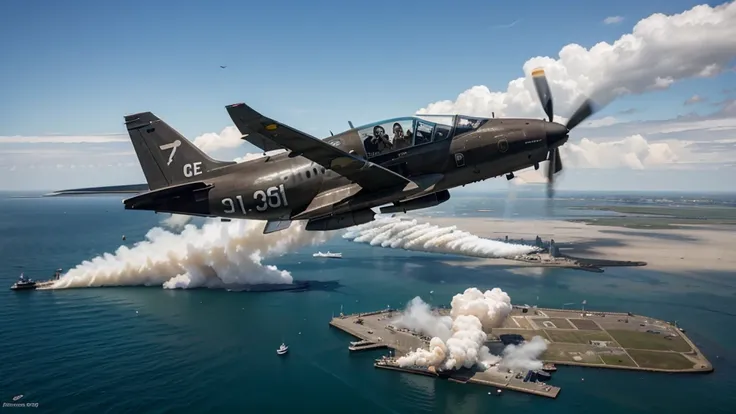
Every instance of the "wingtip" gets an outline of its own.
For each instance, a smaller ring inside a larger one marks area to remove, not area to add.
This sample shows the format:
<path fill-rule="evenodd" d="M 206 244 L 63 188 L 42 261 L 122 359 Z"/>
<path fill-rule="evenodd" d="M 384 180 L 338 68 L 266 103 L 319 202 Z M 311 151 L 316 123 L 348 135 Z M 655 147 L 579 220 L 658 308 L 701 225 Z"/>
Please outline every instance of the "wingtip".
<path fill-rule="evenodd" d="M 241 103 L 237 103 L 231 104 L 226 106 L 226 108 L 231 108 L 244 105 L 244 103 L 240 102 Z"/>

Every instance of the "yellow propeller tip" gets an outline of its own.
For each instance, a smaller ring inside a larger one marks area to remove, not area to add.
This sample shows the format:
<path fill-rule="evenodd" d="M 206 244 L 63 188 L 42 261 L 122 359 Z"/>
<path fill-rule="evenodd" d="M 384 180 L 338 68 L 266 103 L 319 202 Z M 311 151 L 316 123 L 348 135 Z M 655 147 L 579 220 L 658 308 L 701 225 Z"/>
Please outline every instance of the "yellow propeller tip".
<path fill-rule="evenodd" d="M 542 68 L 538 68 L 532 71 L 532 75 L 533 77 L 544 76 L 545 74 L 543 69 Z"/>

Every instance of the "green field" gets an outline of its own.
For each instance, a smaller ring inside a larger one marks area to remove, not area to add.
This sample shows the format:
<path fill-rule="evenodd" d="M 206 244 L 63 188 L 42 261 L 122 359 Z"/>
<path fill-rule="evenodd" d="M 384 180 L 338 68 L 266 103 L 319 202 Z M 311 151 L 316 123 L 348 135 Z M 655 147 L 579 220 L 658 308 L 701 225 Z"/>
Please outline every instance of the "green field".
<path fill-rule="evenodd" d="M 544 353 L 541 358 L 546 361 L 560 361 L 575 362 L 593 364 L 602 364 L 601 358 L 587 346 L 579 344 L 553 343 Z M 575 360 L 576 355 L 580 357 L 580 360 Z"/>
<path fill-rule="evenodd" d="M 495 328 L 491 331 L 493 335 L 497 336 L 505 334 L 518 334 L 522 336 L 525 340 L 529 341 L 535 336 L 540 336 L 545 339 L 550 339 L 543 330 L 534 331 L 532 330 L 507 329 L 499 328 Z"/>
<path fill-rule="evenodd" d="M 554 342 L 589 344 L 589 341 L 593 340 L 606 341 L 615 341 L 604 331 L 567 331 L 551 330 L 545 330 L 548 337 Z"/>
<path fill-rule="evenodd" d="M 569 320 L 577 329 L 584 330 L 602 330 L 599 326 L 595 321 L 583 319 L 569 319 Z"/>
<path fill-rule="evenodd" d="M 632 367 L 637 367 L 636 363 L 626 354 L 600 354 L 599 356 L 603 361 L 607 365 L 623 366 Z"/>
<path fill-rule="evenodd" d="M 638 363 L 640 367 L 667 369 L 684 369 L 693 368 L 693 362 L 692 362 L 682 355 L 678 353 L 635 350 L 628 350 L 629 355 Z"/>
<path fill-rule="evenodd" d="M 554 324 L 557 329 L 574 329 L 575 327 L 568 322 L 566 318 L 534 318 L 533 320 L 540 328 L 551 329 L 556 329 L 554 328 L 547 328 L 544 324 L 544 322 L 550 322 Z"/>
<path fill-rule="evenodd" d="M 664 334 L 655 334 L 643 332 L 624 330 L 608 330 L 608 333 L 623 347 L 627 349 L 651 350 L 666 351 L 688 352 L 692 349 L 688 343 L 679 335 L 670 339 L 666 339 Z"/>

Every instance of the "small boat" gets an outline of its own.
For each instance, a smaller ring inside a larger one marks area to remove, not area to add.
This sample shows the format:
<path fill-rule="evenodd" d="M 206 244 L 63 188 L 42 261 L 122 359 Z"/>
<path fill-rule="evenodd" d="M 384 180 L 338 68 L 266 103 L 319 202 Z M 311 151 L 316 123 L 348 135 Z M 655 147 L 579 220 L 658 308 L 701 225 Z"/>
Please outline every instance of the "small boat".
<path fill-rule="evenodd" d="M 288 346 L 285 345 L 285 343 L 282 343 L 280 347 L 277 350 L 277 354 L 279 355 L 283 355 L 287 353 L 288 351 Z"/>
<path fill-rule="evenodd" d="M 313 257 L 334 258 L 342 258 L 342 253 L 336 252 L 334 253 L 329 251 L 325 253 L 320 252 L 315 253 L 314 252 Z"/>
<path fill-rule="evenodd" d="M 552 363 L 546 363 L 545 365 L 544 363 L 542 370 L 549 372 L 553 372 L 557 370 L 556 366 Z"/>
<path fill-rule="evenodd" d="M 16 283 L 11 286 L 10 290 L 34 290 L 37 286 L 37 282 L 30 279 L 25 278 L 22 272 L 19 279 Z"/>

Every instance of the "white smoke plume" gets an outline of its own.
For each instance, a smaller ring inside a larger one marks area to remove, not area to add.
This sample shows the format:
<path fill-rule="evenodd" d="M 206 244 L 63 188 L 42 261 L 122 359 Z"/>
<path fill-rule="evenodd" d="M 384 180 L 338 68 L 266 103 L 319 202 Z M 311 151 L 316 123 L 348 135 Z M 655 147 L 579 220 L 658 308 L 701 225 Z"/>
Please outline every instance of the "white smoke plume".
<path fill-rule="evenodd" d="M 185 225 L 191 221 L 193 217 L 188 215 L 175 214 L 171 214 L 169 217 L 162 220 L 161 223 L 165 226 L 173 230 L 179 230 L 183 229 Z"/>
<path fill-rule="evenodd" d="M 467 232 L 457 230 L 455 226 L 447 227 L 441 227 L 427 223 L 420 224 L 415 220 L 402 220 L 398 218 L 379 218 L 371 222 L 351 228 L 342 237 L 360 243 L 368 243 L 373 246 L 378 246 L 418 251 L 454 254 L 487 258 L 502 258 L 531 253 L 538 250 L 536 247 L 502 242 L 479 237 Z"/>
<path fill-rule="evenodd" d="M 532 340 L 517 346 L 512 344 L 508 345 L 503 351 L 503 356 L 502 360 L 499 364 L 499 368 L 509 369 L 514 371 L 523 370 L 535 370 L 543 368 L 543 363 L 538 359 L 547 348 L 545 340 L 540 336 L 534 336 Z"/>
<path fill-rule="evenodd" d="M 294 281 L 290 272 L 262 263 L 263 259 L 286 253 L 306 245 L 322 243 L 331 235 L 326 232 L 307 232 L 301 223 L 294 223 L 289 229 L 266 235 L 262 234 L 265 221 L 237 220 L 230 222 L 221 222 L 212 220 L 199 227 L 188 224 L 180 234 L 175 234 L 158 227 L 151 229 L 144 240 L 131 248 L 122 245 L 114 254 L 107 253 L 80 264 L 66 273 L 55 283 L 54 288 L 137 285 L 160 285 L 167 289 L 200 287 L 219 288 L 229 285 L 262 284 L 289 284 Z"/>
<path fill-rule="evenodd" d="M 429 349 L 417 349 L 396 360 L 402 366 L 432 366 L 442 369 L 449 370 L 463 368 L 470 368 L 477 364 L 484 369 L 498 362 L 501 358 L 490 353 L 488 347 L 484 345 L 487 339 L 486 331 L 501 325 L 511 312 L 512 308 L 510 297 L 507 293 L 498 288 L 483 292 L 475 288 L 468 288 L 461 294 L 455 295 L 452 300 L 450 313 L 452 321 L 450 337 L 445 340 L 438 336 L 432 338 L 429 345 Z M 446 322 L 437 316 L 434 323 L 441 325 Z M 412 309 L 418 303 L 414 299 Z M 418 320 L 410 318 L 406 321 Z M 441 327 L 436 329 L 442 331 Z"/>
<path fill-rule="evenodd" d="M 453 320 L 451 316 L 440 316 L 432 311 L 429 304 L 425 303 L 418 295 L 410 301 L 406 308 L 398 318 L 391 322 L 394 326 L 411 330 L 427 336 L 438 337 L 444 341 L 450 338 L 452 333 L 451 331 Z"/>

